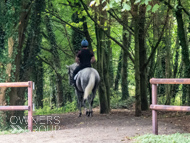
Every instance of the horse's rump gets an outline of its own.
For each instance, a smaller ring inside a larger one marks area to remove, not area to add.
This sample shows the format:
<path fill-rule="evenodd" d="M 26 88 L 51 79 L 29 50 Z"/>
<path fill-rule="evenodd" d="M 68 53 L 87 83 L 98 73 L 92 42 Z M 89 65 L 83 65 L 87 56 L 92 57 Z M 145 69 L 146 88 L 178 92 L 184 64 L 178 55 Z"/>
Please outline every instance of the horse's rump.
<path fill-rule="evenodd" d="M 93 68 L 86 68 L 84 69 L 80 71 L 79 71 L 76 82 L 77 87 L 79 91 L 84 92 L 85 92 L 85 90 L 87 87 L 90 88 L 91 92 L 95 87 L 96 89 L 100 80 L 100 78 L 98 72 Z"/>

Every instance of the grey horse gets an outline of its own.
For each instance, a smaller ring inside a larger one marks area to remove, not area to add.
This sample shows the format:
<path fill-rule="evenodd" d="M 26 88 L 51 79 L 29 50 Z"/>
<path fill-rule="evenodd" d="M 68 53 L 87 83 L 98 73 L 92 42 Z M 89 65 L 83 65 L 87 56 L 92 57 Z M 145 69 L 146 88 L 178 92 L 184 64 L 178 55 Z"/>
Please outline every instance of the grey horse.
<path fill-rule="evenodd" d="M 100 78 L 99 74 L 96 69 L 87 67 L 89 68 L 84 68 L 83 70 L 79 71 L 77 75 L 75 76 L 76 80 L 76 85 L 75 92 L 77 96 L 77 100 L 79 112 L 79 116 L 80 118 L 82 114 L 81 109 L 83 105 L 85 108 L 85 104 L 86 100 L 87 100 L 89 104 L 89 108 L 88 112 L 86 109 L 86 115 L 91 117 L 93 114 L 92 108 L 93 104 L 93 102 L 99 82 L 100 82 Z M 70 85 L 72 85 L 72 80 L 73 72 L 78 65 L 79 64 L 74 63 L 74 64 L 67 66 L 68 70 Z"/>

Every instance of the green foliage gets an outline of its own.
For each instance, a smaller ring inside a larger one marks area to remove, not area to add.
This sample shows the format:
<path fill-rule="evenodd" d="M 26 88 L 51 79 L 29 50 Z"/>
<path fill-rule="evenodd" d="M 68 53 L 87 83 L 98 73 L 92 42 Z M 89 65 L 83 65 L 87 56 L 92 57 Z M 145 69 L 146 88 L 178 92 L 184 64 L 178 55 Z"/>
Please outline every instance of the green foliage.
<path fill-rule="evenodd" d="M 129 4 L 125 3 L 124 2 L 122 11 L 126 11 L 124 10 L 128 11 L 131 10 L 131 6 Z"/>
<path fill-rule="evenodd" d="M 58 108 L 54 106 L 50 107 L 49 105 L 46 105 L 42 108 L 36 109 L 34 113 L 34 115 L 45 115 L 56 114 L 60 114 L 64 113 L 73 112 L 77 110 L 77 105 L 76 100 L 73 100 L 73 102 L 67 102 L 64 107 L 62 107 Z"/>
<path fill-rule="evenodd" d="M 119 95 L 116 91 L 111 97 L 110 102 L 110 107 L 113 109 L 119 109 L 123 108 L 130 109 L 131 108 L 133 103 L 135 102 L 135 98 L 134 97 L 130 97 L 126 100 L 121 100 L 121 92 Z"/>
<path fill-rule="evenodd" d="M 156 135 L 148 134 L 141 136 L 135 137 L 135 141 L 136 139 L 135 143 L 189 143 L 190 141 L 190 134 L 186 134 L 174 133 L 176 134 L 168 135 Z"/>
<path fill-rule="evenodd" d="M 0 131 L 3 130 L 7 129 L 7 125 L 8 123 L 6 121 L 6 113 L 4 111 L 0 111 Z"/>
<path fill-rule="evenodd" d="M 152 13 L 153 11 L 154 13 L 158 10 L 159 6 L 158 4 L 155 4 L 152 9 Z"/>
<path fill-rule="evenodd" d="M 14 129 L 12 130 L 8 130 L 2 131 L 1 130 L 0 135 L 12 134 L 16 134 L 29 132 L 29 130 L 25 130 L 21 129 L 23 130 Z"/>

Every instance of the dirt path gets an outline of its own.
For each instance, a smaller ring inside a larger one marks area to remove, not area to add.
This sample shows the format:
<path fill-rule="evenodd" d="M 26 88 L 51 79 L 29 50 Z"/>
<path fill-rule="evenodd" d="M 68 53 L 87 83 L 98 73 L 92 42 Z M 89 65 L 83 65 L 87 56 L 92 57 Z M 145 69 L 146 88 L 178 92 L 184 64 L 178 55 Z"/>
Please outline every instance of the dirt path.
<path fill-rule="evenodd" d="M 132 137 L 149 133 L 152 133 L 152 122 L 150 116 L 134 117 L 134 112 L 124 109 L 120 110 L 112 110 L 111 114 L 107 115 L 100 115 L 98 110 L 95 110 L 94 115 L 91 119 L 83 115 L 81 118 L 77 118 L 78 113 L 72 113 L 60 115 L 48 116 L 42 116 L 39 122 L 39 115 L 38 118 L 38 122 L 37 124 L 41 126 L 35 132 L 31 133 L 26 133 L 6 135 L 1 135 L 0 143 L 30 143 L 90 143 L 107 143 L 132 142 L 131 137 Z M 174 124 L 170 123 L 172 121 L 166 122 L 162 120 L 158 122 L 159 126 L 159 134 L 170 134 L 178 132 L 183 133 L 184 131 Z M 50 131 L 40 131 L 42 127 L 46 127 L 47 123 L 51 124 L 52 123 L 56 123 L 52 126 L 57 128 L 57 131 L 45 128 Z M 35 126 L 34 129 L 35 131 Z"/>

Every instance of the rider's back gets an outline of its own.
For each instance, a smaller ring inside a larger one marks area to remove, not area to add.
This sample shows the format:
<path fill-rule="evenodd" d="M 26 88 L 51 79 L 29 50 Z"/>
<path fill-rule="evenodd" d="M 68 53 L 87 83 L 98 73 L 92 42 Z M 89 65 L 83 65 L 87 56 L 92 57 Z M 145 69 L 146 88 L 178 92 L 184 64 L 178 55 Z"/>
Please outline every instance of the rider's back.
<path fill-rule="evenodd" d="M 83 49 L 79 52 L 78 56 L 80 59 L 80 65 L 84 66 L 91 67 L 91 60 L 92 56 L 94 56 L 92 52 L 88 49 Z"/>

